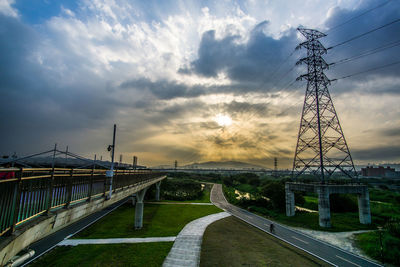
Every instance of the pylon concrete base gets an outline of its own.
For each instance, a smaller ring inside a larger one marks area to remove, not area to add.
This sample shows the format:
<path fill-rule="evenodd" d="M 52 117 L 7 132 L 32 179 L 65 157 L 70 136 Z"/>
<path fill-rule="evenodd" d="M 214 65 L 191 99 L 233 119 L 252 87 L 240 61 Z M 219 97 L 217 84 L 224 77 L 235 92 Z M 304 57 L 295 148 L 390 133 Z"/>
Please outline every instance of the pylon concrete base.
<path fill-rule="evenodd" d="M 155 184 L 156 186 L 156 190 L 155 199 L 156 201 L 160 201 L 160 191 L 161 181 Z"/>
<path fill-rule="evenodd" d="M 295 216 L 295 200 L 294 191 L 313 192 L 318 193 L 319 226 L 324 227 L 331 227 L 329 194 L 358 194 L 359 221 L 363 224 L 371 224 L 371 219 L 368 186 L 356 184 L 346 185 L 313 184 L 297 183 L 285 183 L 286 207 L 286 216 Z"/>
<path fill-rule="evenodd" d="M 143 214 L 144 204 L 143 202 L 145 194 L 148 188 L 149 187 L 147 187 L 136 193 L 136 197 L 135 214 L 135 229 L 141 229 L 143 225 Z"/>

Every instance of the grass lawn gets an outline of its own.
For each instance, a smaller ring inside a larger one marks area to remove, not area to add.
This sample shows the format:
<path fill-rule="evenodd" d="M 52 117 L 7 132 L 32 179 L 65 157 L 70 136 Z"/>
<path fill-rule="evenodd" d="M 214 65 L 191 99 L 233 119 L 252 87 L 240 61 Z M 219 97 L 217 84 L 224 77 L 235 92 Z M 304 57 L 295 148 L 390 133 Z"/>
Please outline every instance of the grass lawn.
<path fill-rule="evenodd" d="M 315 230 L 334 232 L 352 231 L 361 230 L 376 229 L 375 225 L 366 225 L 359 223 L 359 217 L 358 213 L 331 213 L 331 220 L 332 228 L 323 228 L 319 226 L 319 213 L 312 213 L 302 212 L 296 211 L 296 215 L 292 217 L 288 217 L 284 214 L 280 213 L 273 217 L 273 219 L 279 222 L 290 226 L 299 227 Z"/>
<path fill-rule="evenodd" d="M 364 233 L 360 234 L 357 234 L 355 239 L 357 246 L 363 250 L 367 255 L 374 259 L 378 260 L 382 262 L 379 233 L 377 230 L 373 232 Z M 382 235 L 383 255 L 386 263 L 391 263 L 397 265 L 395 266 L 400 266 L 400 238 L 396 238 L 386 231 L 382 231 Z"/>
<path fill-rule="evenodd" d="M 169 252 L 174 242 L 160 242 L 158 243 L 124 244 L 85 245 L 71 246 L 62 246 L 54 249 L 28 266 L 40 267 L 43 266 L 74 266 L 147 266 L 145 267 L 154 266 L 160 267 Z"/>
<path fill-rule="evenodd" d="M 200 266 L 331 266 L 314 257 L 283 242 L 258 229 L 247 224 L 233 217 L 228 217 L 212 224 L 206 229 L 202 244 L 201 257 Z"/>
<path fill-rule="evenodd" d="M 74 236 L 73 238 L 113 238 L 136 237 L 153 237 L 176 236 L 185 225 L 191 221 L 204 216 L 223 211 L 214 206 L 188 205 L 169 205 L 145 204 L 144 213 L 143 228 L 139 230 L 134 230 L 134 219 L 135 209 L 131 203 L 126 203 L 96 223 Z"/>

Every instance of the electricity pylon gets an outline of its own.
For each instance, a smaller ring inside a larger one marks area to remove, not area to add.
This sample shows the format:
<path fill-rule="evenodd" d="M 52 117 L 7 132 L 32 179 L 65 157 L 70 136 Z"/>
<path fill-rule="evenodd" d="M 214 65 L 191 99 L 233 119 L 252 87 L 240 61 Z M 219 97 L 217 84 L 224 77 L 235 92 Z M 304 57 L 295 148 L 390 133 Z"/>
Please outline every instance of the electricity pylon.
<path fill-rule="evenodd" d="M 328 90 L 328 85 L 330 85 L 330 81 L 324 73 L 329 66 L 321 56 L 328 52 L 318 39 L 327 36 L 324 33 L 311 29 L 298 28 L 298 31 L 308 40 L 299 44 L 296 49 L 307 48 L 307 56 L 299 60 L 295 65 L 306 64 L 308 69 L 307 73 L 298 77 L 297 80 L 307 80 L 307 85 L 294 160 L 292 177 L 297 178 L 300 174 L 309 173 L 319 176 L 323 184 L 335 171 L 340 171 L 350 178 L 354 178 L 356 173 L 351 155 L 349 150 L 336 112 Z"/>

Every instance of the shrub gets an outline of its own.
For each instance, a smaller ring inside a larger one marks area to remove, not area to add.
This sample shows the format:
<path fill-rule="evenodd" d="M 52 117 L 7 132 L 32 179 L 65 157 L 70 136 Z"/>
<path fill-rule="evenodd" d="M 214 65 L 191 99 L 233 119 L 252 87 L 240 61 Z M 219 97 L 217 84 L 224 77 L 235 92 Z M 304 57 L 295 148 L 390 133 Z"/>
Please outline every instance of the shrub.
<path fill-rule="evenodd" d="M 265 197 L 269 198 L 271 200 L 273 208 L 276 210 L 280 211 L 284 211 L 286 206 L 285 197 L 285 191 L 284 184 L 280 182 L 272 182 L 270 183 L 265 185 L 261 190 L 261 194 Z"/>
<path fill-rule="evenodd" d="M 163 184 L 163 186 L 162 195 L 164 199 L 175 200 L 191 200 L 196 199 L 201 197 L 203 193 L 200 183 L 189 180 L 185 179 L 187 180 L 166 180 Z"/>
<path fill-rule="evenodd" d="M 339 194 L 331 194 L 330 197 L 330 203 L 331 211 L 340 213 L 341 212 L 356 212 L 358 209 L 358 204 L 356 199 L 354 196 Z"/>

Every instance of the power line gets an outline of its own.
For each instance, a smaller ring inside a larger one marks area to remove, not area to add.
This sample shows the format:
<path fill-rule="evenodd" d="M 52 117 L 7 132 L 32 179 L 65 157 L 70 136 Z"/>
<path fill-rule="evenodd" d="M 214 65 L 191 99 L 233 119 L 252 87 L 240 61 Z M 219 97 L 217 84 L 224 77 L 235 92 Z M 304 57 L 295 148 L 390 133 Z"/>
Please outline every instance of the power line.
<path fill-rule="evenodd" d="M 328 50 L 342 45 L 357 39 L 362 37 L 366 35 L 381 29 L 396 23 L 399 22 L 400 22 L 400 18 L 397 19 L 381 26 L 371 30 L 364 33 L 351 38 L 347 40 L 337 44 L 326 49 Z"/>
<path fill-rule="evenodd" d="M 328 64 L 330 65 L 333 66 L 345 63 L 361 58 L 365 56 L 368 56 L 376 53 L 381 52 L 387 49 L 395 47 L 400 45 L 400 40 L 393 42 L 373 49 L 371 50 L 366 51 L 358 55 L 342 59 L 333 63 Z"/>
<path fill-rule="evenodd" d="M 395 65 L 400 64 L 400 61 L 397 61 L 395 62 L 381 66 L 373 68 L 363 71 L 355 73 L 345 76 L 331 80 L 332 81 L 340 80 L 343 79 L 351 77 L 362 74 L 368 72 L 372 71 L 389 67 Z"/>
<path fill-rule="evenodd" d="M 373 8 L 369 9 L 362 13 L 342 23 L 332 28 L 325 32 L 329 32 L 334 30 L 354 20 L 374 10 L 384 6 L 393 0 L 389 0 Z"/>

